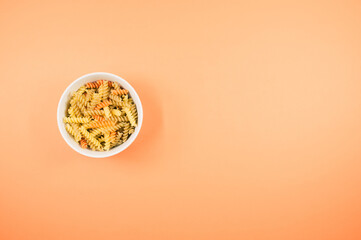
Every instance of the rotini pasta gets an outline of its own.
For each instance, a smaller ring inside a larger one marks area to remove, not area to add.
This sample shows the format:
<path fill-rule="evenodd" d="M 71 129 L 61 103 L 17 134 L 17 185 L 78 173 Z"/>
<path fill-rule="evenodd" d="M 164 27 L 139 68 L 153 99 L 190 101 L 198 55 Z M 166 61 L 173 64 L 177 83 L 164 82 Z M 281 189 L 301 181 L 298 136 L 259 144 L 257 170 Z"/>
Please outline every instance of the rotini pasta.
<path fill-rule="evenodd" d="M 99 88 L 100 86 L 103 82 L 103 80 L 99 80 L 95 82 L 90 82 L 86 84 L 86 88 Z"/>
<path fill-rule="evenodd" d="M 98 128 L 100 131 L 104 133 L 107 132 L 117 131 L 119 129 L 124 126 L 125 123 L 123 122 L 124 123 L 119 123 L 114 126 L 112 126 L 104 128 Z"/>
<path fill-rule="evenodd" d="M 71 125 L 67 123 L 65 127 L 68 132 L 68 133 L 72 135 L 76 141 L 80 141 L 80 140 L 82 137 L 80 133 L 74 129 Z"/>
<path fill-rule="evenodd" d="M 100 80 L 87 83 L 72 94 L 66 116 L 63 120 L 67 131 L 82 148 L 86 149 L 88 148 L 95 151 L 106 151 L 127 141 L 130 135 L 134 133 L 137 125 L 138 117 L 136 106 L 128 91 L 115 82 L 104 80 Z"/>
<path fill-rule="evenodd" d="M 83 115 L 86 110 L 86 96 L 84 95 L 82 95 L 78 97 L 77 105 L 80 110 Z"/>
<path fill-rule="evenodd" d="M 110 146 L 111 148 L 119 144 L 121 144 L 121 140 L 122 134 L 121 132 L 111 132 L 114 133 L 114 141 L 110 143 L 112 144 Z"/>
<path fill-rule="evenodd" d="M 86 147 L 87 149 L 87 143 L 85 139 L 84 138 L 80 140 L 80 143 L 81 147 L 85 149 Z"/>
<path fill-rule="evenodd" d="M 119 116 L 123 115 L 122 114 L 120 110 L 116 109 L 112 109 L 111 113 L 113 114 L 111 115 Z"/>
<path fill-rule="evenodd" d="M 109 107 L 107 106 L 103 108 L 104 110 L 104 111 L 106 118 L 110 118 L 111 117 L 111 113 Z"/>
<path fill-rule="evenodd" d="M 114 104 L 113 102 L 113 105 L 120 106 L 122 105 L 122 98 L 116 95 L 112 94 L 111 95 L 110 93 L 109 98 L 115 102 Z"/>
<path fill-rule="evenodd" d="M 129 91 L 125 89 L 120 89 L 116 90 L 113 90 L 112 93 L 114 95 L 124 95 L 128 94 Z"/>
<path fill-rule="evenodd" d="M 95 137 L 103 132 L 103 129 L 101 128 L 98 128 L 94 129 L 90 132 L 93 137 Z"/>
<path fill-rule="evenodd" d="M 127 122 L 123 128 L 122 137 L 122 141 L 125 142 L 128 138 L 129 131 L 130 127 L 130 124 Z"/>
<path fill-rule="evenodd" d="M 73 129 L 74 129 L 76 136 L 74 136 L 75 140 L 78 141 L 81 139 L 81 134 L 79 129 L 80 125 L 81 124 L 76 123 L 72 123 L 70 124 Z"/>
<path fill-rule="evenodd" d="M 127 107 L 124 107 L 124 110 L 127 116 L 132 127 L 134 127 L 138 124 L 136 124 L 136 119 L 131 110 L 129 106 L 125 106 Z"/>
<path fill-rule="evenodd" d="M 101 97 L 101 98 L 103 101 L 107 99 L 109 95 L 109 93 L 110 89 L 109 91 L 108 81 L 103 81 L 101 85 L 99 86 L 98 91 Z"/>
<path fill-rule="evenodd" d="M 84 117 L 65 117 L 64 120 L 65 123 L 86 123 L 90 122 L 90 118 Z"/>
<path fill-rule="evenodd" d="M 93 121 L 83 127 L 88 128 L 103 128 L 112 126 L 116 125 L 114 124 L 116 123 L 110 120 L 106 120 L 102 121 Z"/>
<path fill-rule="evenodd" d="M 95 93 L 94 92 L 93 97 L 90 103 L 90 110 L 93 110 L 97 104 L 98 105 L 101 101 L 101 95 L 99 93 Z"/>
<path fill-rule="evenodd" d="M 99 121 L 103 121 L 106 119 L 103 117 L 98 115 L 94 115 L 92 116 L 95 120 Z"/>
<path fill-rule="evenodd" d="M 109 119 L 109 120 L 121 122 L 125 122 L 129 121 L 127 117 L 125 116 L 111 116 Z"/>
<path fill-rule="evenodd" d="M 104 115 L 104 110 L 88 110 L 87 111 L 86 110 L 84 114 L 85 116 L 96 115 Z"/>
<path fill-rule="evenodd" d="M 104 135 L 105 143 L 104 150 L 106 150 L 106 151 L 110 149 L 110 145 L 111 141 L 110 137 L 110 133 L 105 133 Z"/>
<path fill-rule="evenodd" d="M 81 126 L 80 128 L 80 132 L 83 134 L 84 138 L 88 140 L 89 142 L 89 144 L 91 144 L 95 146 L 97 150 L 102 150 L 102 146 L 99 141 L 88 132 L 84 127 L 85 126 Z"/>
<path fill-rule="evenodd" d="M 94 110 L 100 110 L 100 109 L 108 106 L 111 105 L 112 101 L 110 100 L 106 100 L 102 102 L 97 105 Z"/>

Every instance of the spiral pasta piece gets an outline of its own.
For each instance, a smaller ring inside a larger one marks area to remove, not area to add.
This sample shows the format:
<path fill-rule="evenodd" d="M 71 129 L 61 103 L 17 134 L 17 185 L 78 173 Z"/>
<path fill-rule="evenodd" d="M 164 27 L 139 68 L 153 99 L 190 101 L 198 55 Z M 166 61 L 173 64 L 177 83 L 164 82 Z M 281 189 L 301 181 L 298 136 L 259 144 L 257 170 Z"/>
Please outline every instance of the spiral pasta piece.
<path fill-rule="evenodd" d="M 87 142 L 90 147 L 93 151 L 102 151 L 102 145 L 101 148 L 97 147 L 96 144 L 95 144 L 92 142 L 89 141 Z"/>
<path fill-rule="evenodd" d="M 94 121 L 90 122 L 87 126 L 89 128 L 101 128 L 113 126 L 115 125 L 115 122 L 113 121 L 107 120 L 103 120 L 105 121 Z"/>
<path fill-rule="evenodd" d="M 101 102 L 101 95 L 98 93 L 94 93 L 90 104 L 90 109 L 95 109 L 93 108 Z"/>
<path fill-rule="evenodd" d="M 99 87 L 97 83 L 95 82 L 90 82 L 86 84 L 86 87 L 89 88 L 98 88 Z"/>
<path fill-rule="evenodd" d="M 110 110 L 108 106 L 107 106 L 103 108 L 104 110 L 104 111 L 106 118 L 108 118 L 112 115 L 111 114 Z"/>
<path fill-rule="evenodd" d="M 71 134 L 77 142 L 81 139 L 81 134 L 75 130 L 74 129 L 70 124 L 66 124 L 65 127 L 69 134 Z"/>
<path fill-rule="evenodd" d="M 100 103 L 96 106 L 94 110 L 98 110 L 105 107 L 109 106 L 112 102 L 109 100 L 105 100 L 107 101 L 104 101 Z"/>
<path fill-rule="evenodd" d="M 86 87 L 84 86 L 80 87 L 73 95 L 73 97 L 74 101 L 78 99 L 78 97 L 82 95 L 86 90 Z"/>
<path fill-rule="evenodd" d="M 121 140 L 122 136 L 122 132 L 116 132 L 115 140 L 113 144 L 111 144 L 111 148 L 116 146 L 122 143 L 122 138 Z"/>
<path fill-rule="evenodd" d="M 82 95 L 78 98 L 77 105 L 80 110 L 82 114 L 84 114 L 86 110 L 86 96 L 84 95 Z"/>
<path fill-rule="evenodd" d="M 110 99 L 115 101 L 117 104 L 117 105 L 121 106 L 123 100 L 122 99 L 122 98 L 116 95 L 112 94 L 110 94 L 109 97 Z"/>
<path fill-rule="evenodd" d="M 73 117 L 75 118 L 69 117 L 64 117 L 64 122 L 67 123 L 86 123 L 90 122 L 90 118 L 84 117 Z"/>
<path fill-rule="evenodd" d="M 136 120 L 138 117 L 137 110 L 135 104 L 131 105 L 130 104 L 130 108 L 129 106 L 131 113 Z"/>
<path fill-rule="evenodd" d="M 120 89 L 120 85 L 116 82 L 112 82 L 112 87 L 115 89 L 113 90 L 117 90 Z"/>
<path fill-rule="evenodd" d="M 104 115 L 104 110 L 88 110 L 84 112 L 84 115 L 87 116 L 95 115 L 104 116 L 105 114 Z"/>
<path fill-rule="evenodd" d="M 84 138 L 80 140 L 80 144 L 83 149 L 86 149 L 87 147 L 87 143 L 85 139 Z"/>
<path fill-rule="evenodd" d="M 69 106 L 68 112 L 69 116 L 73 118 L 76 117 L 81 117 L 82 115 L 80 110 L 78 106 L 76 104 L 74 105 L 70 107 Z"/>
<path fill-rule="evenodd" d="M 103 121 L 106 119 L 103 117 L 98 115 L 94 115 L 92 116 L 95 120 L 99 121 Z"/>
<path fill-rule="evenodd" d="M 131 125 L 132 126 L 134 127 L 137 126 L 136 120 L 129 107 L 127 106 L 128 107 L 124 107 L 124 110 L 128 118 Z"/>
<path fill-rule="evenodd" d="M 112 90 L 111 94 L 112 93 L 114 95 L 124 95 L 128 94 L 129 91 L 125 89 L 119 89 L 117 90 Z"/>
<path fill-rule="evenodd" d="M 73 129 L 76 134 L 75 140 L 78 141 L 80 141 L 81 137 L 81 134 L 79 130 L 80 124 L 76 123 L 70 123 L 70 125 Z"/>
<path fill-rule="evenodd" d="M 105 143 L 104 150 L 106 150 L 106 151 L 110 149 L 110 134 L 109 133 L 105 133 L 104 135 Z"/>
<path fill-rule="evenodd" d="M 133 134 L 135 132 L 135 128 L 133 127 L 132 126 L 129 130 L 129 134 Z"/>
<path fill-rule="evenodd" d="M 114 131 L 113 130 L 110 134 L 110 142 L 114 142 L 115 140 L 116 132 Z"/>
<path fill-rule="evenodd" d="M 125 123 L 120 123 L 116 124 L 116 125 L 104 128 L 99 128 L 99 130 L 103 133 L 116 131 L 123 127 L 124 125 L 125 127 Z"/>
<path fill-rule="evenodd" d="M 128 138 L 129 133 L 130 125 L 129 123 L 125 123 L 125 126 L 123 127 L 122 138 L 122 142 L 125 142 Z"/>
<path fill-rule="evenodd" d="M 95 146 L 98 150 L 101 150 L 102 148 L 102 146 L 99 141 L 92 136 L 84 127 L 85 126 L 81 126 L 80 128 L 80 132 L 82 133 L 86 140 L 87 139 L 89 143 L 90 144 L 91 144 Z"/>
<path fill-rule="evenodd" d="M 110 120 L 120 122 L 128 122 L 128 117 L 124 116 L 112 116 L 108 119 Z"/>
<path fill-rule="evenodd" d="M 101 98 L 103 101 L 107 99 L 109 95 L 110 91 L 108 84 L 108 81 L 103 81 L 98 90 L 99 94 L 100 94 Z"/>
<path fill-rule="evenodd" d="M 103 132 L 102 128 L 97 128 L 93 129 L 90 133 L 93 137 L 95 137 L 102 133 Z"/>
<path fill-rule="evenodd" d="M 89 89 L 85 92 L 87 93 L 86 96 L 86 100 L 85 98 L 86 103 L 85 105 L 88 110 L 90 108 L 90 104 L 94 93 L 95 93 L 95 89 Z"/>
<path fill-rule="evenodd" d="M 103 82 L 103 80 L 98 80 L 98 81 L 86 83 L 86 88 L 99 88 L 100 86 Z"/>
<path fill-rule="evenodd" d="M 123 115 L 122 114 L 120 110 L 116 109 L 112 109 L 111 111 L 112 115 L 119 116 Z"/>

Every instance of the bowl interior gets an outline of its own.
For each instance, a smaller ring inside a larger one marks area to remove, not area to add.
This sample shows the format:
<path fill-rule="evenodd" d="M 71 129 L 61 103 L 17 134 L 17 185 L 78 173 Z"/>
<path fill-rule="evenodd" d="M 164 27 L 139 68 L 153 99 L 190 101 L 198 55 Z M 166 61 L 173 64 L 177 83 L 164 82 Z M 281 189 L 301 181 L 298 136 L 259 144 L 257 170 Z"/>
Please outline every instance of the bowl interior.
<path fill-rule="evenodd" d="M 142 124 L 143 116 L 143 112 L 141 102 L 136 92 L 130 84 L 120 77 L 116 75 L 108 73 L 102 72 L 93 73 L 87 74 L 79 78 L 72 83 L 67 88 L 64 92 L 59 102 L 58 108 L 57 115 L 58 126 L 61 134 L 70 147 L 71 147 L 77 152 L 86 156 L 98 158 L 108 157 L 117 154 L 125 149 L 134 141 L 138 134 L 140 130 Z M 133 134 L 129 138 L 126 142 L 107 151 L 101 152 L 97 151 L 93 151 L 89 149 L 84 149 L 80 147 L 80 146 L 66 130 L 63 122 L 63 118 L 67 115 L 66 114 L 69 104 L 70 99 L 73 93 L 86 83 L 95 81 L 101 79 L 103 79 L 111 81 L 118 82 L 121 86 L 129 91 L 129 94 L 133 99 L 137 109 L 138 115 L 138 123 Z"/>

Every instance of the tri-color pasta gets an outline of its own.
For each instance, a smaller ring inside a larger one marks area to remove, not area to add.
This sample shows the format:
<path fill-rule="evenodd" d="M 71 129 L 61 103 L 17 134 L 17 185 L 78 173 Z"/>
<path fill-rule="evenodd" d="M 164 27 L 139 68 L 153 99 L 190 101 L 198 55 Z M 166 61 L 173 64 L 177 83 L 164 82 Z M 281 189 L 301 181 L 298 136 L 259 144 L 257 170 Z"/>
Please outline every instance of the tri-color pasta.
<path fill-rule="evenodd" d="M 122 89 L 118 83 L 105 80 L 99 80 L 94 82 L 90 82 L 81 87 L 73 94 L 68 108 L 66 117 L 64 117 L 65 128 L 75 141 L 79 143 L 82 148 L 89 148 L 98 151 L 107 151 L 127 141 L 130 135 L 133 134 L 137 126 L 137 122 L 138 118 L 136 106 L 127 89 Z"/>

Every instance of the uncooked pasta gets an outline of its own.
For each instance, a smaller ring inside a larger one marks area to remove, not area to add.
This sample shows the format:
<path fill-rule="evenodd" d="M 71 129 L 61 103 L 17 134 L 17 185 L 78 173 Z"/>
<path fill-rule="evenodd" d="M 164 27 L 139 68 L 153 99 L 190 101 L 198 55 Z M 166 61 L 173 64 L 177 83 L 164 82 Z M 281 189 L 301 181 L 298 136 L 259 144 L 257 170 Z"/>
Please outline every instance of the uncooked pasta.
<path fill-rule="evenodd" d="M 97 151 L 107 151 L 122 144 L 128 140 L 130 135 L 134 133 L 137 126 L 138 117 L 137 108 L 127 89 L 123 89 L 118 83 L 105 80 L 99 80 L 94 82 L 90 82 L 79 88 L 71 97 L 67 111 L 67 115 L 64 118 L 65 127 L 67 131 L 82 148 Z"/>

